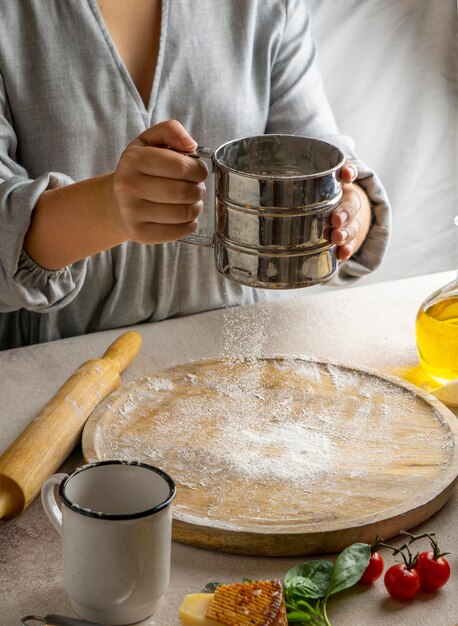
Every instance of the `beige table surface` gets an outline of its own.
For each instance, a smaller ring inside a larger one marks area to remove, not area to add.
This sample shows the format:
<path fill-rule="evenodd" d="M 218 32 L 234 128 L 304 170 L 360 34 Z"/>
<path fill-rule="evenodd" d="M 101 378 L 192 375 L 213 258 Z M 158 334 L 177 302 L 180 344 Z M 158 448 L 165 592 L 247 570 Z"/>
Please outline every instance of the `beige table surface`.
<path fill-rule="evenodd" d="M 137 327 L 144 339 L 141 352 L 122 378 L 126 382 L 170 365 L 194 359 L 217 357 L 227 352 L 229 343 L 238 343 L 242 352 L 259 351 L 257 356 L 278 354 L 311 356 L 389 372 L 400 366 L 413 366 L 417 363 L 414 322 L 419 305 L 429 293 L 454 278 L 454 273 L 448 272 L 387 283 L 321 292 L 302 290 L 300 295 L 279 303 L 211 312 Z M 43 615 L 50 613 L 73 615 L 63 589 L 60 558 L 60 538 L 43 513 L 37 499 L 21 517 L 8 522 L 0 522 L 0 626 L 19 625 L 21 617 L 28 614 Z M 89 358 L 100 356 L 121 331 L 109 331 L 0 353 L 0 453 L 8 446 L 79 364 Z M 329 616 L 334 626 L 391 625 L 453 626 L 458 623 L 458 500 L 456 491 L 444 508 L 417 529 L 435 531 L 443 549 L 451 552 L 452 578 L 444 589 L 435 594 L 422 594 L 411 603 L 398 603 L 388 597 L 380 580 L 371 590 L 357 588 L 334 597 L 329 601 Z M 232 556 L 173 543 L 170 587 L 156 615 L 142 623 L 151 626 L 178 626 L 178 606 L 185 594 L 198 591 L 210 580 L 235 581 L 244 576 L 255 579 L 281 578 L 288 569 L 304 559 L 275 559 Z M 68 470 L 82 463 L 78 449 L 63 467 Z"/>

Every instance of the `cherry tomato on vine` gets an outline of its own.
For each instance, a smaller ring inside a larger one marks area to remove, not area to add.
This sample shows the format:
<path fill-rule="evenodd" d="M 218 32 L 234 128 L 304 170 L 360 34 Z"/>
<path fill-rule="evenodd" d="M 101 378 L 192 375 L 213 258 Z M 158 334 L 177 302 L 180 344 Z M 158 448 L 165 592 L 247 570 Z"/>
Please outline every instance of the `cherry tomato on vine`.
<path fill-rule="evenodd" d="M 359 582 L 364 585 L 371 585 L 375 581 L 382 575 L 384 567 L 384 562 L 383 558 L 379 552 L 376 551 L 371 553 L 369 563 L 361 578 Z"/>
<path fill-rule="evenodd" d="M 419 554 L 415 567 L 420 577 L 421 588 L 426 591 L 433 591 L 442 587 L 448 580 L 450 576 L 450 566 L 447 560 L 442 556 L 436 557 L 433 551 L 424 551 Z"/>
<path fill-rule="evenodd" d="M 397 563 L 389 568 L 386 573 L 384 579 L 384 583 L 387 590 L 391 597 L 397 600 L 410 600 L 416 595 L 420 588 L 420 577 L 415 568 L 410 569 L 403 563 Z"/>

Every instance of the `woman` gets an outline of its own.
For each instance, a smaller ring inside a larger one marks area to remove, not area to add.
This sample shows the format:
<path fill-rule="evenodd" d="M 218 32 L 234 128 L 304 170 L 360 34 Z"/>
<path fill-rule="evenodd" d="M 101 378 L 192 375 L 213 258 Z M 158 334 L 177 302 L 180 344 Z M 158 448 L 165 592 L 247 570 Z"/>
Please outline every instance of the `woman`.
<path fill-rule="evenodd" d="M 177 241 L 199 228 L 211 229 L 212 184 L 204 162 L 178 153 L 195 150 L 197 143 L 214 147 L 238 137 L 268 133 L 289 133 L 319 137 L 338 145 L 352 161 L 344 170 L 344 199 L 333 215 L 331 237 L 343 262 L 334 283 L 345 284 L 379 266 L 388 240 L 389 211 L 385 194 L 375 175 L 356 159 L 350 138 L 339 135 L 317 70 L 308 14 L 304 0 L 137 0 L 132 4 L 119 0 L 0 0 L 0 345 L 1 349 L 192 313 L 221 306 L 250 303 L 276 295 L 268 291 L 243 288 L 220 277 L 214 267 L 212 251 Z"/>

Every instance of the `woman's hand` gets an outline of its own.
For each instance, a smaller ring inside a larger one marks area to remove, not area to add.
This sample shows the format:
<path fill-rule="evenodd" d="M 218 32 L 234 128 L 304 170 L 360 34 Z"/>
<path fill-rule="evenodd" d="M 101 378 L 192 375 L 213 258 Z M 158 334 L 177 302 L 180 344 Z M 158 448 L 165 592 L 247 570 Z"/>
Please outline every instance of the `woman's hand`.
<path fill-rule="evenodd" d="M 204 181 L 209 173 L 203 160 L 189 157 L 182 153 L 195 151 L 197 144 L 177 121 L 166 121 L 146 130 L 125 149 L 114 172 L 87 179 L 70 185 L 48 189 L 41 194 L 32 214 L 31 223 L 24 239 L 24 249 L 42 267 L 51 270 L 60 269 L 79 260 L 131 240 L 142 243 L 164 243 L 185 237 L 195 231 L 197 218 L 203 210 L 203 200 L 205 193 Z"/>
<path fill-rule="evenodd" d="M 355 165 L 347 161 L 342 170 L 341 178 L 343 185 L 343 195 L 341 204 L 333 211 L 331 219 L 331 228 L 330 240 L 337 245 L 337 256 L 339 260 L 346 261 L 358 250 L 368 233 L 371 221 L 371 213 L 370 204 L 367 195 L 361 187 L 352 183 L 357 177 L 357 171 Z"/>
<path fill-rule="evenodd" d="M 184 238 L 196 229 L 198 216 L 202 213 L 205 190 L 204 182 L 208 175 L 208 168 L 201 159 L 191 158 L 181 152 L 192 152 L 197 148 L 197 144 L 189 135 L 179 122 L 173 120 L 160 123 L 148 129 L 128 145 L 122 154 L 116 170 L 112 175 L 113 215 L 114 223 L 124 238 L 141 243 L 164 243 Z"/>

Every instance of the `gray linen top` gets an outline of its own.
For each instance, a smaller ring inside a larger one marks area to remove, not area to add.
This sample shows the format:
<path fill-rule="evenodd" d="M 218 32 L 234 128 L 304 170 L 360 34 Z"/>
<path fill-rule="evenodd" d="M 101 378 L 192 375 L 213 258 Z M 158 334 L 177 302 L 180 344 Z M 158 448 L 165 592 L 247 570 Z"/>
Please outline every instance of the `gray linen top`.
<path fill-rule="evenodd" d="M 388 242 L 390 218 L 386 195 L 376 176 L 355 157 L 351 138 L 339 134 L 322 88 L 305 0 L 163 0 L 160 47 L 149 104 L 145 107 L 108 33 L 95 0 L 0 0 L 0 349 L 8 348 L 116 327 L 126 326 L 220 307 L 279 297 L 277 292 L 241 287 L 224 279 L 215 271 L 212 250 L 184 243 L 145 245 L 129 242 L 52 272 L 37 265 L 21 248 L 34 206 L 44 190 L 113 170 L 124 147 L 149 126 L 170 118 L 178 119 L 200 144 L 216 147 L 234 138 L 265 133 L 293 133 L 323 138 L 340 146 L 359 168 L 359 181 L 371 198 L 374 219 L 368 236 L 356 258 L 342 264 L 334 284 L 346 284 L 378 267 Z M 200 223 L 204 230 L 211 228 L 213 183 L 209 179 L 206 208 Z"/>

